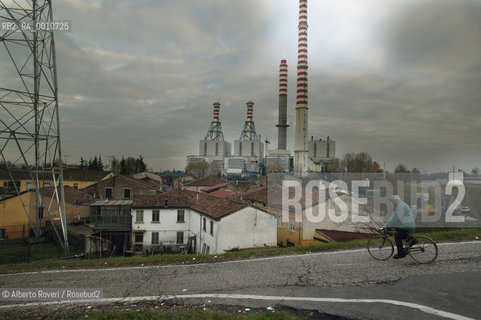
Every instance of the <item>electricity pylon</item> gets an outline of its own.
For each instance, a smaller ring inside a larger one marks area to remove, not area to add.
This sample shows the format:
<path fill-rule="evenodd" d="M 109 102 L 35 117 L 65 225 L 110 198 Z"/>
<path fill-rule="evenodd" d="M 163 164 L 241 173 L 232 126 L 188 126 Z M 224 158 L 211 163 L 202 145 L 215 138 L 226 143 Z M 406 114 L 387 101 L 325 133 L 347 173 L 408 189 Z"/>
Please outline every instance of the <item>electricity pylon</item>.
<path fill-rule="evenodd" d="M 11 180 L 11 185 L 21 202 L 29 223 L 36 236 L 40 235 L 43 212 L 47 214 L 55 232 L 66 254 L 68 253 L 68 242 L 65 209 L 60 130 L 59 120 L 57 77 L 54 32 L 34 28 L 40 23 L 53 23 L 52 5 L 51 0 L 0 0 L 0 160 L 5 166 Z M 32 192 L 35 192 L 35 204 L 22 200 L 18 175 L 19 169 L 31 180 Z M 46 181 L 52 182 L 48 198 L 45 191 Z M 25 28 L 28 24 L 33 28 Z"/>

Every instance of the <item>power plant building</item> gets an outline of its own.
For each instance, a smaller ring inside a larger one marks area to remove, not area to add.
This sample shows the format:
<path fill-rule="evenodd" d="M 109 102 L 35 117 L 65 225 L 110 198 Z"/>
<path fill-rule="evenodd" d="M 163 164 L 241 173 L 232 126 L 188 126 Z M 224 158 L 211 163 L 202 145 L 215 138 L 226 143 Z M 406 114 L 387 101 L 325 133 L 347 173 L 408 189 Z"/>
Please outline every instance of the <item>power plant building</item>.
<path fill-rule="evenodd" d="M 206 162 L 210 163 L 215 162 L 219 164 L 225 174 L 237 174 L 241 175 L 246 173 L 255 174 L 261 173 L 262 166 L 264 162 L 264 146 L 256 132 L 253 116 L 253 102 L 247 102 L 247 119 L 245 123 L 239 140 L 234 141 L 234 151 L 232 155 L 231 143 L 225 142 L 219 115 L 220 111 L 220 103 L 214 103 L 214 115 L 213 120 L 204 139 L 199 141 L 199 151 L 198 155 L 191 155 L 187 157 L 187 164 L 197 162 Z"/>
<path fill-rule="evenodd" d="M 212 105 L 214 106 L 213 119 L 204 139 L 199 142 L 199 151 L 198 155 L 190 156 L 187 157 L 187 163 L 200 162 L 210 162 L 208 163 L 217 162 L 222 169 L 224 163 L 224 159 L 231 155 L 231 144 L 225 141 L 219 115 L 220 111 L 220 103 L 217 102 Z"/>
<path fill-rule="evenodd" d="M 232 159 L 226 159 L 225 166 L 227 174 L 233 174 L 238 173 L 242 158 L 244 162 L 244 172 L 256 174 L 260 173 L 264 159 L 264 146 L 257 134 L 253 117 L 254 102 L 250 101 L 247 104 L 247 119 L 245 123 L 239 140 L 234 141 L 234 153 Z"/>
<path fill-rule="evenodd" d="M 280 60 L 279 73 L 279 96 L 277 134 L 278 138 L 277 149 L 268 151 L 264 159 L 264 145 L 257 134 L 253 118 L 254 103 L 250 101 L 247 104 L 247 118 L 239 139 L 234 141 L 233 151 L 231 148 L 231 143 L 225 142 L 219 117 L 220 103 L 214 103 L 214 118 L 204 140 L 199 141 L 199 155 L 186 157 L 188 163 L 201 161 L 212 162 L 217 162 L 223 170 L 224 174 L 233 174 L 260 173 L 263 166 L 268 170 L 271 165 L 280 171 L 279 165 L 286 172 L 293 172 L 296 176 L 305 177 L 310 172 L 323 172 L 328 164 L 336 159 L 336 143 L 328 137 L 324 140 L 308 140 L 308 113 L 309 109 L 308 94 L 308 13 L 307 0 L 299 0 L 299 12 L 297 58 L 297 66 L 296 70 L 297 82 L 296 89 L 294 158 L 287 148 L 288 137 L 287 132 L 288 127 L 287 120 L 288 110 L 287 106 L 288 88 L 288 65 L 285 59 Z"/>
<path fill-rule="evenodd" d="M 335 141 L 331 140 L 329 136 L 326 140 L 319 139 L 314 141 L 313 136 L 308 143 L 309 157 L 310 158 L 309 169 L 310 172 L 322 172 L 324 166 L 331 162 L 335 159 L 336 145 Z"/>

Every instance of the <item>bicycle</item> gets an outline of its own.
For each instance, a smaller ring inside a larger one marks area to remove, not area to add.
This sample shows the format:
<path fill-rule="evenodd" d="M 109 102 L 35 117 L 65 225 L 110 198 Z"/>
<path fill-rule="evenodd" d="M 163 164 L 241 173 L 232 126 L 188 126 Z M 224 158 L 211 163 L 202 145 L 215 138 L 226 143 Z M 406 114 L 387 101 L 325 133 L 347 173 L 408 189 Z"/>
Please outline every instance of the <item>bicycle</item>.
<path fill-rule="evenodd" d="M 415 236 L 406 246 L 405 248 L 412 259 L 418 263 L 423 264 L 429 264 L 436 260 L 438 253 L 438 248 L 435 241 L 425 236 Z M 389 235 L 389 231 L 381 228 L 382 229 L 374 229 L 378 234 L 369 239 L 367 243 L 367 248 L 369 253 L 374 259 L 384 261 L 392 257 L 394 253 L 395 242 Z"/>

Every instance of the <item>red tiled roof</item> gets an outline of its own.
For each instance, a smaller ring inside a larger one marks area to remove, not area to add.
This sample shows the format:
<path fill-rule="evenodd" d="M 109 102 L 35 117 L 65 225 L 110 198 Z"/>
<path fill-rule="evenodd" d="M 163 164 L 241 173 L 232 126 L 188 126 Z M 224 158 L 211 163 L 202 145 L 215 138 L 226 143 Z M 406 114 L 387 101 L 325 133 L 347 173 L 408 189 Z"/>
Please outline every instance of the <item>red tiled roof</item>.
<path fill-rule="evenodd" d="M 84 191 L 68 186 L 64 186 L 64 188 L 65 202 L 71 204 L 75 205 L 79 205 L 87 203 L 92 201 L 96 199 L 96 198 L 89 194 Z M 54 187 L 47 187 L 42 189 L 42 193 L 46 196 L 51 197 L 54 195 Z"/>
<path fill-rule="evenodd" d="M 220 198 L 209 196 L 204 195 L 203 197 L 199 197 L 199 200 L 195 202 L 191 208 L 198 212 L 203 213 L 215 219 L 218 219 L 228 215 L 229 214 L 240 210 L 248 206 L 247 205 L 239 202 L 235 202 L 224 198 Z"/>
<path fill-rule="evenodd" d="M 184 186 L 190 186 L 188 187 L 195 186 L 214 186 L 226 182 L 224 179 L 218 178 L 214 176 L 207 176 L 188 182 L 184 183 Z"/>
<path fill-rule="evenodd" d="M 248 205 L 242 203 L 197 192 L 185 190 L 174 190 L 161 195 L 152 196 L 140 195 L 133 196 L 133 208 L 191 208 L 196 211 L 202 213 L 215 219 L 218 219 L 246 207 Z"/>
<path fill-rule="evenodd" d="M 184 190 L 175 190 L 168 192 L 161 195 L 134 195 L 133 200 L 133 207 L 140 208 L 156 208 L 160 207 L 165 208 L 187 208 L 191 206 L 193 202 L 196 198 L 197 192 L 190 191 Z"/>
<path fill-rule="evenodd" d="M 209 187 L 204 188 L 199 191 L 206 193 L 209 193 L 216 190 L 224 187 L 230 184 L 226 182 L 219 184 Z"/>
<path fill-rule="evenodd" d="M 216 190 L 212 192 L 208 193 L 211 196 L 219 197 L 220 198 L 224 198 L 233 192 L 229 190 L 225 190 L 219 189 L 221 190 Z"/>
<path fill-rule="evenodd" d="M 254 189 L 253 189 L 247 192 L 243 195 L 243 199 L 253 201 L 259 202 L 267 204 L 268 198 L 268 190 L 266 186 L 262 187 L 261 187 Z"/>

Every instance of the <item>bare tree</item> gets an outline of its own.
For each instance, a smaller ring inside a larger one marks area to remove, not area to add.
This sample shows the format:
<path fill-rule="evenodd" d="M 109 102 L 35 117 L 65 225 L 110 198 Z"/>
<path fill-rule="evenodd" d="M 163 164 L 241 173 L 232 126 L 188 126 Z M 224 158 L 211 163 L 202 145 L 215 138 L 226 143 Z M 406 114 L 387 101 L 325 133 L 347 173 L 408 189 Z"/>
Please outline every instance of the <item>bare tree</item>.
<path fill-rule="evenodd" d="M 186 175 L 189 175 L 197 179 L 198 178 L 206 176 L 208 174 L 210 167 L 208 163 L 204 162 L 193 162 L 191 163 L 190 163 L 186 166 L 185 171 Z"/>

